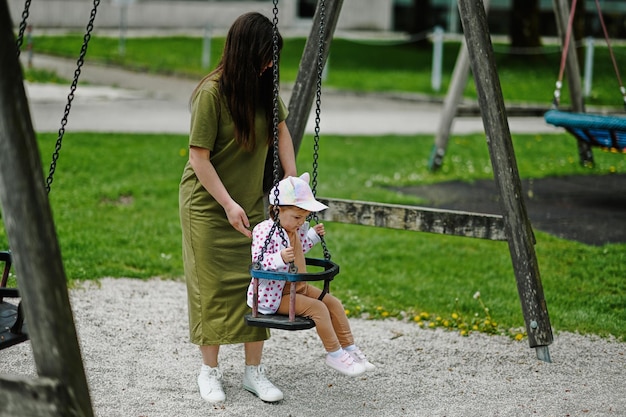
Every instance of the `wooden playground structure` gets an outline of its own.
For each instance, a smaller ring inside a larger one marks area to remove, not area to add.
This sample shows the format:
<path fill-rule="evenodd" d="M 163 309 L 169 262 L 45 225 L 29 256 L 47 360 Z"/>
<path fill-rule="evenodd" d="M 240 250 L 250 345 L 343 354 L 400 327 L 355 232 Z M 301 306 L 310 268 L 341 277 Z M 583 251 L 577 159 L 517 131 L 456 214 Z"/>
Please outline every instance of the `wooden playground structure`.
<path fill-rule="evenodd" d="M 0 375 L 0 416 L 94 416 L 69 299 L 67 283 L 45 184 L 41 177 L 42 167 L 28 106 L 12 23 L 6 0 L 0 0 L 0 66 L 3 75 L 0 80 L 0 198 L 4 224 L 10 241 L 12 262 L 19 278 L 19 294 L 38 375 L 34 378 Z M 507 241 L 509 247 L 530 347 L 535 349 L 538 359 L 550 362 L 549 346 L 553 337 L 534 248 L 535 240 L 522 197 L 521 186 L 488 31 L 483 0 L 459 0 L 459 7 L 471 67 L 476 79 L 480 106 L 496 183 L 503 206 L 503 216 L 333 199 L 322 199 L 330 208 L 322 214 L 324 220 Z M 324 8 L 317 7 L 311 31 L 304 50 L 289 106 L 288 126 L 293 136 L 296 153 L 300 146 L 313 101 L 316 78 L 315 69 L 320 40 L 325 44 L 322 65 L 327 60 L 331 42 L 343 0 L 326 0 Z M 322 34 L 316 30 L 324 12 L 327 31 Z M 99 0 L 94 0 L 94 10 L 88 31 L 92 28 Z"/>

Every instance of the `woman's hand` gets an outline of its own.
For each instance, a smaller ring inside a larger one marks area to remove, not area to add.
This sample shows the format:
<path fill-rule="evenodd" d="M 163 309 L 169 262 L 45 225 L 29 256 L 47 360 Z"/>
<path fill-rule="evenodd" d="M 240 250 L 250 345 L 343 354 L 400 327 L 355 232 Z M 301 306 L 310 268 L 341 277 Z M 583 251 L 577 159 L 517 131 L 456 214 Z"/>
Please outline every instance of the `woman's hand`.
<path fill-rule="evenodd" d="M 225 211 L 229 222 L 235 229 L 250 239 L 252 237 L 252 233 L 249 229 L 250 225 L 248 218 L 244 210 L 240 205 L 233 201 L 232 203 L 225 207 Z"/>
<path fill-rule="evenodd" d="M 249 230 L 250 224 L 247 215 L 240 205 L 233 200 L 224 186 L 216 171 L 210 160 L 210 152 L 208 149 L 191 146 L 189 152 L 189 161 L 197 176 L 201 183 L 206 189 L 224 209 L 229 223 L 238 231 L 250 239 L 253 233 Z"/>

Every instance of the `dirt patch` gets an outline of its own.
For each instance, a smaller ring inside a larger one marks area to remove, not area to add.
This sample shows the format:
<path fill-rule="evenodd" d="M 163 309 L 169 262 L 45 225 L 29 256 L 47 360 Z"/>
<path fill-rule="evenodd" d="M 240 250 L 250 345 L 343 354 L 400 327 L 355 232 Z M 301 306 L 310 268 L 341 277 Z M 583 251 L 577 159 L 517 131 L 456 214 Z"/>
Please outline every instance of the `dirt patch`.
<path fill-rule="evenodd" d="M 533 229 L 549 233 L 558 237 L 597 246 L 609 243 L 626 243 L 626 174 L 557 177 L 521 181 L 526 207 Z M 437 208 L 495 214 L 502 214 L 499 194 L 494 180 L 482 180 L 471 183 L 455 181 L 423 186 L 396 188 L 397 191 L 417 196 L 428 201 L 428 205 Z"/>

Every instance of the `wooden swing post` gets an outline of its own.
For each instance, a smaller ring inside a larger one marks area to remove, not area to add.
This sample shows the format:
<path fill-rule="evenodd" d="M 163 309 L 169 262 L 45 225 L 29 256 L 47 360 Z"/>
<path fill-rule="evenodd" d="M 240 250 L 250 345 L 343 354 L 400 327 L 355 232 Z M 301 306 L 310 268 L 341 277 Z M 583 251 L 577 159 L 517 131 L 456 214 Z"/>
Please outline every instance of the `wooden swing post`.
<path fill-rule="evenodd" d="M 482 0 L 460 0 L 458 4 L 476 87 L 492 165 L 497 186 L 500 192 L 506 233 L 530 346 L 536 349 L 537 358 L 551 363 L 548 346 L 554 341 L 540 277 L 538 264 L 534 248 L 535 239 L 526 209 L 505 109 L 504 101 L 495 64 L 485 11 Z"/>
<path fill-rule="evenodd" d="M 0 201 L 5 226 L 10 243 L 15 266 L 19 279 L 19 289 L 37 371 L 39 378 L 4 376 L 0 379 L 0 416 L 93 416 L 93 412 L 68 294 L 66 279 L 48 198 L 42 175 L 42 166 L 25 92 L 21 69 L 18 61 L 16 43 L 7 2 L 3 0 L 0 4 L 0 72 L 0 158 Z"/>
<path fill-rule="evenodd" d="M 286 121 L 294 144 L 295 153 L 297 156 L 311 111 L 316 89 L 318 58 L 323 68 L 327 61 L 331 43 L 342 6 L 344 0 L 326 0 L 325 16 L 321 15 L 321 11 L 318 3 L 313 20 L 311 31 L 305 45 L 298 72 L 288 107 L 289 115 Z M 325 28 L 322 40 L 319 31 L 323 16 Z M 319 49 L 320 41 L 323 41 L 323 52 L 320 57 Z"/>
<path fill-rule="evenodd" d="M 470 67 L 467 48 L 464 39 L 459 50 L 448 91 L 444 100 L 443 107 L 433 147 L 428 163 L 430 171 L 436 171 L 443 165 L 443 161 L 448 144 L 452 128 L 452 124 L 455 118 L 469 75 Z M 485 9 L 488 10 L 489 0 L 484 0 Z"/>

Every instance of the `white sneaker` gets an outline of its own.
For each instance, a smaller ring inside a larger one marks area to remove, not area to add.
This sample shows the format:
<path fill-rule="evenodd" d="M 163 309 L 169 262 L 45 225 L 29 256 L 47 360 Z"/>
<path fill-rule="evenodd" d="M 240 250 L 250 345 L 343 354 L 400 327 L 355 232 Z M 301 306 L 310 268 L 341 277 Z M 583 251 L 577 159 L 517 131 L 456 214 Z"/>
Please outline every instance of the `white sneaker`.
<path fill-rule="evenodd" d="M 202 366 L 198 379 L 198 384 L 201 397 L 205 400 L 211 403 L 216 403 L 225 401 L 225 394 L 223 390 L 221 381 L 222 379 L 222 373 L 217 367 L 213 368 L 206 366 Z"/>
<path fill-rule="evenodd" d="M 345 351 L 338 357 L 333 357 L 329 354 L 326 355 L 325 361 L 327 365 L 345 375 L 353 377 L 361 375 L 365 372 L 365 367 L 361 364 L 355 361 L 352 356 Z"/>
<path fill-rule="evenodd" d="M 246 366 L 243 381 L 243 388 L 258 396 L 262 400 L 268 402 L 276 402 L 284 399 L 282 391 L 273 385 L 265 376 L 265 368 L 262 364 L 257 366 Z"/>
<path fill-rule="evenodd" d="M 369 362 L 366 357 L 364 353 L 358 348 L 355 349 L 346 351 L 354 360 L 356 362 L 364 366 L 364 367 L 366 371 L 370 371 L 375 370 L 376 366 Z"/>

